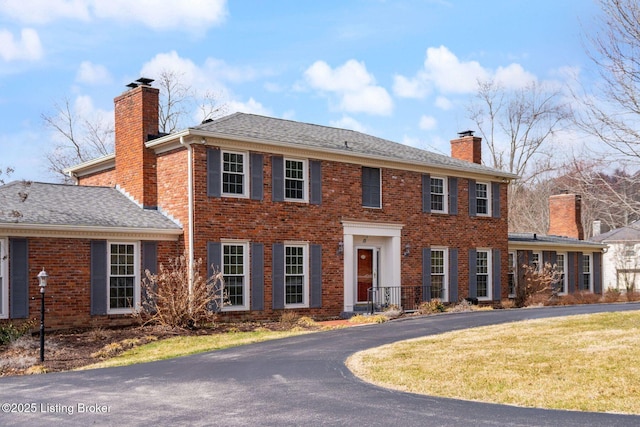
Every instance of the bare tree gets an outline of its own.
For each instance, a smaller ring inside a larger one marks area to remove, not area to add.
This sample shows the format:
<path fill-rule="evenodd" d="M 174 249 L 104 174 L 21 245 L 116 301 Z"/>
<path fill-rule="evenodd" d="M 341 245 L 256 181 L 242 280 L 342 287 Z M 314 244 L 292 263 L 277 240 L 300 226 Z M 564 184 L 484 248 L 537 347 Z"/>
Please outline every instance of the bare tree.
<path fill-rule="evenodd" d="M 2 168 L 0 166 L 0 185 L 4 185 L 5 184 L 5 180 L 9 178 L 10 176 L 14 171 L 14 169 L 10 167 Z"/>

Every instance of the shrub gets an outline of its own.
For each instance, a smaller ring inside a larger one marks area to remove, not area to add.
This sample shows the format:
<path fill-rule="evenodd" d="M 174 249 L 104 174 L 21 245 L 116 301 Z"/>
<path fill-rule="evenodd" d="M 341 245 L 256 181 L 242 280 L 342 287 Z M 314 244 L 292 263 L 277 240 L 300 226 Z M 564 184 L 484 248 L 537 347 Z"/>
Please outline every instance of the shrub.
<path fill-rule="evenodd" d="M 591 304 L 598 303 L 600 300 L 600 295 L 585 291 L 581 291 L 573 294 L 576 300 L 577 305 L 578 304 Z"/>
<path fill-rule="evenodd" d="M 17 339 L 26 334 L 31 330 L 35 322 L 34 320 L 29 321 L 18 324 L 9 323 L 5 324 L 0 324 L 0 345 L 6 344 L 16 340 Z"/>
<path fill-rule="evenodd" d="M 604 302 L 611 303 L 616 302 L 619 300 L 621 293 L 618 289 L 610 288 L 608 288 L 603 297 Z"/>
<path fill-rule="evenodd" d="M 559 281 L 561 275 L 556 266 L 549 263 L 545 263 L 541 266 L 535 265 L 523 265 L 523 276 L 524 280 L 518 282 L 516 289 L 515 306 L 522 307 L 533 304 L 546 304 L 549 300 L 557 298 L 557 290 L 554 285 Z"/>
<path fill-rule="evenodd" d="M 189 286 L 189 266 L 188 259 L 185 255 L 172 259 L 168 267 L 160 264 L 159 274 L 152 274 L 147 270 L 146 277 L 143 281 L 143 289 L 144 301 L 140 310 L 136 315 L 145 320 L 145 323 L 154 323 L 169 327 L 188 328 L 194 328 L 203 326 L 214 321 L 217 309 L 224 305 L 224 279 L 222 273 L 215 271 L 211 277 L 205 278 L 199 274 L 202 260 L 194 261 L 192 271 L 192 287 Z"/>
<path fill-rule="evenodd" d="M 631 302 L 640 300 L 640 292 L 633 290 L 629 290 L 631 291 L 627 291 L 625 295 L 627 300 L 627 301 Z"/>
<path fill-rule="evenodd" d="M 284 311 L 280 317 L 280 324 L 286 327 L 292 327 L 298 321 L 299 317 L 299 316 L 296 312 L 292 311 Z"/>
<path fill-rule="evenodd" d="M 515 307 L 515 303 L 514 300 L 510 299 L 503 299 L 501 302 L 501 307 L 504 309 L 510 309 Z"/>
<path fill-rule="evenodd" d="M 430 301 L 426 301 L 421 303 L 418 308 L 418 313 L 422 315 L 429 314 L 444 312 L 447 309 L 440 299 L 433 299 Z"/>
<path fill-rule="evenodd" d="M 465 312 L 472 311 L 475 309 L 474 308 L 473 304 L 469 301 L 465 299 L 461 299 L 458 303 L 449 309 L 450 312 Z"/>

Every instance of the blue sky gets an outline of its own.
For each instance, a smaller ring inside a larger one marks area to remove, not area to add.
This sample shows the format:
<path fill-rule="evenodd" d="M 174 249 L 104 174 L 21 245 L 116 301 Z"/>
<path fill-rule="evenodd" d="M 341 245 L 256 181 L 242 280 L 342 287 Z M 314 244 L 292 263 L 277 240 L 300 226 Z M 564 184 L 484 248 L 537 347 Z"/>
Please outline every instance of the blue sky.
<path fill-rule="evenodd" d="M 477 78 L 493 78 L 516 88 L 533 80 L 562 83 L 572 74 L 586 84 L 591 64 L 583 46 L 583 28 L 590 28 L 599 7 L 590 0 L 388 0 L 326 0 L 322 1 L 252 0 L 0 0 L 0 166 L 16 168 L 11 178 L 50 181 L 55 178 L 47 170 L 46 153 L 54 146 L 53 136 L 43 123 L 41 113 L 53 114 L 53 104 L 67 97 L 82 114 L 112 119 L 114 97 L 126 90 L 125 85 L 141 76 L 153 78 L 167 67 L 182 75 L 183 82 L 200 91 L 216 91 L 229 109 L 325 125 L 348 128 L 449 155 L 449 142 L 459 130 L 474 129 L 466 110 Z M 192 125 L 198 124 L 195 111 Z"/>

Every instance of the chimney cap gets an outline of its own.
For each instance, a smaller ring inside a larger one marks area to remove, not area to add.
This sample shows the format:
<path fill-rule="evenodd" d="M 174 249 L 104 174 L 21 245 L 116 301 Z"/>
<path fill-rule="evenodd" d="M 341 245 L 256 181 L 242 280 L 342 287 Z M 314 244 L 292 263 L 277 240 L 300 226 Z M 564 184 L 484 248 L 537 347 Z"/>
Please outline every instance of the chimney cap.
<path fill-rule="evenodd" d="M 126 87 L 128 87 L 132 89 L 138 87 L 138 84 L 134 82 L 132 82 L 126 85 Z"/>
<path fill-rule="evenodd" d="M 155 80 L 153 79 L 142 77 L 141 77 L 135 81 L 139 83 L 142 85 L 149 85 Z"/>
<path fill-rule="evenodd" d="M 459 137 L 462 137 L 473 136 L 475 131 L 469 130 L 464 130 L 466 131 L 462 131 L 458 132 Z"/>

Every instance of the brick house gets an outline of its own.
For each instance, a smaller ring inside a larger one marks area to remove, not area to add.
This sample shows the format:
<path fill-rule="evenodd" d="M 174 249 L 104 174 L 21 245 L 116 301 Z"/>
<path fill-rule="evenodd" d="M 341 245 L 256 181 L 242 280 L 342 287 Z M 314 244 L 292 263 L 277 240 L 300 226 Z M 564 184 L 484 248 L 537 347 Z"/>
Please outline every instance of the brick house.
<path fill-rule="evenodd" d="M 515 297 L 515 285 L 524 279 L 524 265 L 542 265 L 548 263 L 556 266 L 561 272 L 561 278 L 558 284 L 559 296 L 583 291 L 602 295 L 603 289 L 603 253 L 606 246 L 597 242 L 585 240 L 581 217 L 581 196 L 576 194 L 559 194 L 549 197 L 549 227 L 547 235 L 543 235 L 532 233 L 509 233 L 508 272 L 508 297 Z"/>
<path fill-rule="evenodd" d="M 40 217 L 45 233 L 22 218 L 0 219 L 0 240 L 7 255 L 1 266 L 3 318 L 34 315 L 34 303 L 16 314 L 14 301 L 38 295 L 36 275 L 44 265 L 51 278 L 47 292 L 56 303 L 49 308 L 52 325 L 113 323 L 127 318 L 118 296 L 121 288 L 138 303 L 140 273 L 185 252 L 190 259 L 201 259 L 223 271 L 230 303 L 221 309 L 223 317 L 260 319 L 278 317 L 285 309 L 320 318 L 352 313 L 367 303 L 368 290 L 415 289 L 412 299 L 438 298 L 454 302 L 467 296 L 489 304 L 508 297 L 507 184 L 517 176 L 481 165 L 480 139 L 467 132 L 451 142 L 452 157 L 436 154 L 358 132 L 243 113 L 237 113 L 168 135 L 158 135 L 158 90 L 141 78 L 137 85 L 115 99 L 115 153 L 68 169 L 78 186 L 33 185 L 25 204 L 35 198 L 35 190 L 66 195 L 39 208 L 64 211 L 67 206 L 88 210 L 84 223 L 49 223 L 55 215 Z M 131 249 L 132 280 L 119 278 L 116 251 Z M 109 217 L 123 235 L 110 235 L 100 220 L 100 212 Z M 399 294 L 387 302 L 404 306 L 410 302 Z M 107 193 L 120 204 L 111 206 L 101 200 Z M 20 252 L 20 238 L 24 242 L 20 262 L 13 260 Z M 13 190 L 4 185 L 0 194 L 13 194 Z M 73 191 L 88 191 L 79 200 Z M 68 229 L 71 235 L 58 234 L 58 228 Z M 133 217 L 140 226 L 122 222 Z M 73 256 L 57 257 L 70 250 Z M 16 233 L 20 226 L 29 233 Z"/>

